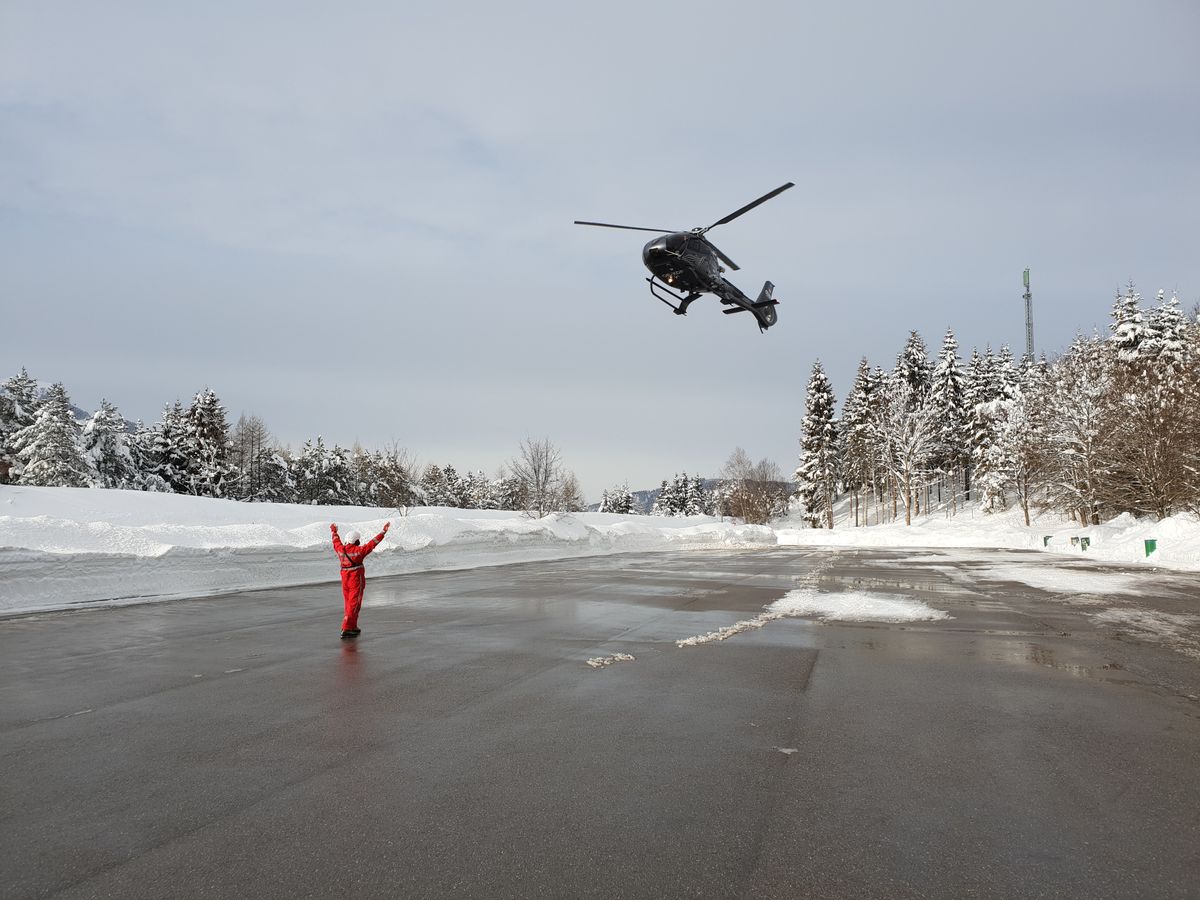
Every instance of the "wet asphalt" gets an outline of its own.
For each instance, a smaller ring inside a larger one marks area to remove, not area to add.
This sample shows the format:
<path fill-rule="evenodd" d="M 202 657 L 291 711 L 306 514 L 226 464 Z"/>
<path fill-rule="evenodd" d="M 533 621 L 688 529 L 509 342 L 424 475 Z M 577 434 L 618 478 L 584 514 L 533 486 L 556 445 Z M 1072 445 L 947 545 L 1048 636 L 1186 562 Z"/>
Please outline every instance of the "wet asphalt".
<path fill-rule="evenodd" d="M 1029 553 L 779 550 L 632 555 L 370 579 L 358 642 L 339 641 L 340 597 L 334 584 L 0 620 L 0 896 L 6 898 L 723 897 L 1200 897 L 1200 576 L 1057 561 L 1059 576 L 1080 575 L 1081 590 L 1054 594 L 988 573 L 1045 566 L 1049 556 Z M 796 586 L 907 597 L 950 612 L 954 619 L 905 625 L 781 619 L 720 642 L 680 648 L 675 641 L 745 620 Z M 593 669 L 585 661 L 617 653 L 636 658 Z"/>

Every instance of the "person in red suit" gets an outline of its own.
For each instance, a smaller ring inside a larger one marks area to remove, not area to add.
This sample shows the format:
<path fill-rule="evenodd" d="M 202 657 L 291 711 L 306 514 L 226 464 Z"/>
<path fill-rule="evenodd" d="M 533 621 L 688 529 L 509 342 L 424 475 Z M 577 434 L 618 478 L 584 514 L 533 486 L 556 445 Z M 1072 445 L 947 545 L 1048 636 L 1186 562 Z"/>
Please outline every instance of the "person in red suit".
<path fill-rule="evenodd" d="M 356 530 L 347 531 L 344 541 L 339 534 L 336 523 L 331 524 L 332 543 L 341 565 L 341 577 L 344 600 L 344 617 L 342 623 L 341 638 L 356 638 L 361 632 L 357 623 L 365 586 L 365 570 L 363 561 L 384 538 L 390 527 L 390 520 L 379 534 L 364 545 L 360 544 L 360 535 Z"/>

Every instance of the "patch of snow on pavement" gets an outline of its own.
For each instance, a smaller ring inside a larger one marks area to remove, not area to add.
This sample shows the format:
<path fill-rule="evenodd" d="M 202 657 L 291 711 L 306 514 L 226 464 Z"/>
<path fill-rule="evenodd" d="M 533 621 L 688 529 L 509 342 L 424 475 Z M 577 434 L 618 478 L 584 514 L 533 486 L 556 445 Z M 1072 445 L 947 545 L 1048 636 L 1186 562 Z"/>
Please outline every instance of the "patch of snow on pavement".
<path fill-rule="evenodd" d="M 634 661 L 635 657 L 629 654 L 623 653 L 617 653 L 604 657 L 595 657 L 587 660 L 587 665 L 594 668 L 600 668 L 610 665 L 615 662 L 624 661 Z"/>
<path fill-rule="evenodd" d="M 780 616 L 813 617 L 829 621 L 861 622 L 872 621 L 895 623 L 944 620 L 953 618 L 950 614 L 919 601 L 856 592 L 834 593 L 820 593 L 806 589 L 792 591 L 767 607 L 768 613 L 776 613 Z"/>
<path fill-rule="evenodd" d="M 1110 594 L 1139 594 L 1145 590 L 1144 581 L 1136 575 L 1120 572 L 1108 572 L 1093 569 L 1085 570 L 1068 567 L 1050 567 L 1032 564 L 1028 566 L 1008 565 L 989 566 L 983 576 L 989 581 L 1014 581 L 1051 593 Z"/>

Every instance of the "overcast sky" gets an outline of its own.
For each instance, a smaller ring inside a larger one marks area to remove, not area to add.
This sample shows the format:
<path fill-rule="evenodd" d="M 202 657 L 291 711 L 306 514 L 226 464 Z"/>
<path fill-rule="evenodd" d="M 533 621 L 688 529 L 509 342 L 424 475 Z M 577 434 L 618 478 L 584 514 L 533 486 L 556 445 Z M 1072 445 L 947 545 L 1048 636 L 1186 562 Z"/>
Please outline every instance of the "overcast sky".
<path fill-rule="evenodd" d="M 76 404 L 91 410 L 106 396 L 130 418 L 158 419 L 163 404 L 211 385 L 231 413 L 257 413 L 284 444 L 323 434 L 328 443 L 402 444 L 421 460 L 492 472 L 526 436 L 551 438 L 593 501 L 610 484 L 651 487 L 680 470 L 714 476 L 735 445 L 794 470 L 806 384 L 815 359 L 824 362 L 840 403 L 861 357 L 888 368 L 914 328 L 935 352 L 949 326 L 963 347 L 1024 343 L 1021 270 L 1032 268 L 1037 350 L 1059 351 L 1076 332 L 1105 326 L 1114 291 L 1131 278 L 1147 299 L 1163 287 L 1191 306 L 1200 296 L 1200 6 L 1192 0 L 943 2 L 536 3 L 0 2 L 0 378 L 23 366 L 44 382 L 63 380 Z M 766 334 L 706 297 L 681 318 L 647 295 L 638 233 L 572 226 L 575 218 L 679 229 L 708 224 L 790 179 L 797 187 L 709 235 L 743 268 L 729 277 L 752 296 L 767 278 L 775 282 L 780 322 Z"/>

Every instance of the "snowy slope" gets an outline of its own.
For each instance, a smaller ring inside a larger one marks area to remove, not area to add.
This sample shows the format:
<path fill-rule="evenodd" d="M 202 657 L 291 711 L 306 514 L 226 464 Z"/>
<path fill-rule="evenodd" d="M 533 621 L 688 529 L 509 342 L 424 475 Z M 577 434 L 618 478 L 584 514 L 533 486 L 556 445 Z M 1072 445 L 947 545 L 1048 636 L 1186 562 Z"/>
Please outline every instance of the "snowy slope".
<path fill-rule="evenodd" d="M 899 522 L 857 528 L 840 520 L 834 530 L 808 528 L 798 517 L 775 523 L 779 544 L 801 546 L 846 546 L 928 548 L 966 547 L 1046 550 L 1051 553 L 1070 553 L 1102 561 L 1200 571 L 1200 522 L 1195 515 L 1178 515 L 1160 521 L 1135 519 L 1127 513 L 1099 526 L 1083 527 L 1061 515 L 1047 514 L 1033 518 L 1031 527 L 1026 527 L 1020 509 L 990 513 L 968 506 L 952 517 L 942 512 L 916 519 L 911 527 Z M 1157 541 L 1157 548 L 1148 559 L 1144 549 L 1147 538 Z M 1071 539 L 1089 538 L 1087 550 Z"/>

